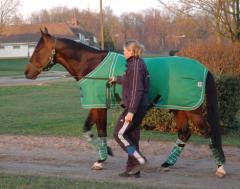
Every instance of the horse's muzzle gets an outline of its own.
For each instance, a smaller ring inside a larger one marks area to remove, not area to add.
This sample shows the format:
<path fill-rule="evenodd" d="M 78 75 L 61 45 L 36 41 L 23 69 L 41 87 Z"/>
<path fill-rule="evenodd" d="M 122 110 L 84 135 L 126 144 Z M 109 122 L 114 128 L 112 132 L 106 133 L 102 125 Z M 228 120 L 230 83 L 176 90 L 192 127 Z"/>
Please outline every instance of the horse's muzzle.
<path fill-rule="evenodd" d="M 39 73 L 37 70 L 31 69 L 31 66 L 27 65 L 26 69 L 24 73 L 26 78 L 29 79 L 36 79 Z"/>

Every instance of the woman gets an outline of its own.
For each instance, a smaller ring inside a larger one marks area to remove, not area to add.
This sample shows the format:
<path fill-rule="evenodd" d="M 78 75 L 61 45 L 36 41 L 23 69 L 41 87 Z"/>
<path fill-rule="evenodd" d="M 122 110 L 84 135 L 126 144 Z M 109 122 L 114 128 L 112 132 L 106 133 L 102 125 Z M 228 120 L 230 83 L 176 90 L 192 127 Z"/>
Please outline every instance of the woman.
<path fill-rule="evenodd" d="M 125 172 L 119 174 L 119 176 L 126 177 L 133 176 L 137 178 L 140 177 L 140 171 L 142 166 L 146 164 L 146 158 L 141 154 L 139 150 L 140 130 L 140 124 L 147 110 L 149 104 L 148 100 L 149 78 L 149 74 L 141 56 L 143 52 L 143 47 L 136 40 L 132 40 L 126 42 L 124 46 L 124 55 L 127 61 L 125 74 L 122 76 L 118 76 L 116 80 L 112 76 L 109 80 L 110 83 L 116 82 L 122 85 L 122 94 L 124 110 L 120 116 L 118 120 L 114 131 L 114 135 L 115 139 L 122 149 L 128 154 L 128 158 Z"/>

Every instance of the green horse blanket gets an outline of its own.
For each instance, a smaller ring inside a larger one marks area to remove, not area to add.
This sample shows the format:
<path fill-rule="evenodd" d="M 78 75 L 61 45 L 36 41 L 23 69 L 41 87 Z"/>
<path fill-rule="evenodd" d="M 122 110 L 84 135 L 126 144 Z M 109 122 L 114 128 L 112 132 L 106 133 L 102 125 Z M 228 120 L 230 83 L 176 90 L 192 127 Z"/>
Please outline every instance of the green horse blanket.
<path fill-rule="evenodd" d="M 149 102 L 153 102 L 157 95 L 160 95 L 160 99 L 154 103 L 154 107 L 161 108 L 183 110 L 193 110 L 199 107 L 203 103 L 205 96 L 205 90 L 206 76 L 208 71 L 207 68 L 195 60 L 187 58 L 175 56 L 166 57 L 143 58 L 149 72 L 150 76 Z M 105 59 L 101 62 L 97 68 L 90 73 L 84 78 L 79 81 L 80 89 L 80 96 L 81 106 L 84 108 L 107 108 L 106 101 L 110 101 L 110 109 L 119 106 L 119 102 L 115 99 L 114 93 L 122 94 L 122 89 L 121 85 L 116 84 L 116 86 L 108 88 L 106 87 L 107 81 L 105 80 L 99 80 L 96 78 L 108 78 L 112 76 L 123 75 L 126 69 L 126 61 L 124 56 L 120 54 L 112 52 L 109 52 Z"/>

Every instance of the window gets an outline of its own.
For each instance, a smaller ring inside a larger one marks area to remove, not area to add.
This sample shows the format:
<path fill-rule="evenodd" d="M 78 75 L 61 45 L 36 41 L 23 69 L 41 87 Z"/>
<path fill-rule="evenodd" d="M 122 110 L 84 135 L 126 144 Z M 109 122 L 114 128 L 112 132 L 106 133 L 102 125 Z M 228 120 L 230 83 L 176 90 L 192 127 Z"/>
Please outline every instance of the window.
<path fill-rule="evenodd" d="M 79 38 L 81 42 L 84 42 L 85 40 L 85 36 L 83 34 L 79 33 Z"/>
<path fill-rule="evenodd" d="M 35 48 L 37 46 L 35 45 L 29 45 L 29 48 Z"/>
<path fill-rule="evenodd" d="M 13 49 L 19 49 L 21 47 L 19 45 L 15 45 L 14 44 Z"/>
<path fill-rule="evenodd" d="M 94 35 L 93 39 L 94 43 L 97 43 L 97 39 Z"/>

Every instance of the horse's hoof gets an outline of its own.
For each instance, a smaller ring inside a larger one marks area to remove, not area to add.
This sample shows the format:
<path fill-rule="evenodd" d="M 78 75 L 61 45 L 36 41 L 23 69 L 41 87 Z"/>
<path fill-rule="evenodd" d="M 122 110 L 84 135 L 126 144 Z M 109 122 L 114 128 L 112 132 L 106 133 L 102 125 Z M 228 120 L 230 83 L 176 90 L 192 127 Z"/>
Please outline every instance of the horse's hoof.
<path fill-rule="evenodd" d="M 224 170 L 224 166 L 223 165 L 219 167 L 218 168 L 215 174 L 216 174 L 217 177 L 222 178 L 226 175 L 226 171 Z"/>
<path fill-rule="evenodd" d="M 173 165 L 166 162 L 165 162 L 160 166 L 163 168 L 167 168 L 171 166 L 173 166 Z"/>
<path fill-rule="evenodd" d="M 161 166 L 161 170 L 165 172 L 170 171 L 170 166 L 172 166 L 172 165 L 166 162 L 164 162 Z"/>
<path fill-rule="evenodd" d="M 102 163 L 96 162 L 95 162 L 91 168 L 93 170 L 102 170 L 103 168 L 103 167 Z"/>
<path fill-rule="evenodd" d="M 161 169 L 163 172 L 167 172 L 170 171 L 170 167 L 161 167 Z"/>

